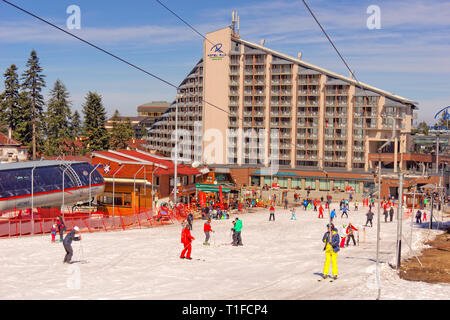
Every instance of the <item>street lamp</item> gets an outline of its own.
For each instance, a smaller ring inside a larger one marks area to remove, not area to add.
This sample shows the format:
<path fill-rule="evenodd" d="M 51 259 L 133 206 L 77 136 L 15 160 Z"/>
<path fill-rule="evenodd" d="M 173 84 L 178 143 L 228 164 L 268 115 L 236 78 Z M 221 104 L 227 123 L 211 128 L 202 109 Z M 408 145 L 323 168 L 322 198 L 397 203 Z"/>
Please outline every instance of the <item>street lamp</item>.
<path fill-rule="evenodd" d="M 100 164 L 101 163 L 97 164 L 94 168 L 89 174 L 89 217 L 91 217 L 91 204 L 92 200 L 91 189 L 91 176 L 94 171 L 95 171 Z"/>
<path fill-rule="evenodd" d="M 66 164 L 66 168 L 63 170 L 62 177 L 62 203 L 63 219 L 65 215 L 64 214 L 65 196 L 65 181 L 64 176 L 66 171 L 69 170 L 70 166 L 70 164 Z"/>
<path fill-rule="evenodd" d="M 34 171 L 37 165 L 35 164 L 33 168 L 32 167 L 31 176 L 31 207 L 32 225 L 32 234 L 34 234 L 34 198 Z"/>

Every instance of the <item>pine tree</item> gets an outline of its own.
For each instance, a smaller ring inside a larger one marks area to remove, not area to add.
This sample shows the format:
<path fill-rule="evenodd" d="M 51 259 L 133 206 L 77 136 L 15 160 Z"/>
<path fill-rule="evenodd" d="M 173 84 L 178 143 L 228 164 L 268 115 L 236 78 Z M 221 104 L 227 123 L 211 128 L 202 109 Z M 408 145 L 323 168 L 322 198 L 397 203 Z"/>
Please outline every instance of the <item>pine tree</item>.
<path fill-rule="evenodd" d="M 148 132 L 146 128 L 144 123 L 141 123 L 138 130 L 139 139 L 144 139 L 148 136 Z M 136 138 L 138 138 L 137 136 Z"/>
<path fill-rule="evenodd" d="M 14 131 L 16 127 L 18 118 L 20 97 L 19 92 L 20 86 L 17 72 L 17 68 L 13 63 L 6 71 L 4 74 L 5 79 L 4 84 L 5 90 L 0 96 L 0 127 L 10 127 Z"/>
<path fill-rule="evenodd" d="M 71 109 L 70 111 L 71 104 L 67 90 L 63 83 L 59 79 L 55 83 L 53 88 L 50 92 L 50 98 L 47 105 L 47 111 L 45 114 L 45 127 L 47 135 L 47 139 L 45 145 L 45 153 L 50 156 L 59 155 L 65 152 L 66 147 L 70 147 L 69 141 L 72 137 L 72 131 L 70 125 Z"/>
<path fill-rule="evenodd" d="M 132 127 L 130 119 L 126 117 L 125 121 L 122 120 L 117 109 L 111 119 L 112 123 L 111 138 L 111 148 L 115 150 L 122 149 L 126 147 L 128 142 L 134 135 L 134 131 Z"/>
<path fill-rule="evenodd" d="M 22 143 L 31 147 L 33 159 L 36 159 L 36 153 L 41 151 L 43 147 L 43 140 L 41 137 L 41 131 L 43 116 L 44 99 L 41 93 L 42 90 L 45 86 L 44 75 L 43 75 L 36 52 L 32 50 L 26 65 L 28 69 L 25 70 L 21 78 L 22 82 L 22 88 L 24 95 L 22 101 L 22 112 L 27 113 L 23 120 L 27 121 L 27 123 L 21 123 L 20 138 Z M 31 133 L 27 132 L 31 127 Z"/>
<path fill-rule="evenodd" d="M 71 118 L 71 134 L 73 138 L 77 138 L 81 135 L 82 131 L 82 125 L 79 112 L 76 109 Z"/>
<path fill-rule="evenodd" d="M 429 131 L 429 128 L 426 122 L 422 121 L 424 122 L 419 123 L 418 128 L 418 133 L 421 133 L 427 135 Z"/>
<path fill-rule="evenodd" d="M 84 120 L 83 131 L 83 136 L 87 139 L 83 142 L 85 152 L 107 150 L 109 147 L 109 135 L 105 127 L 106 113 L 105 109 L 103 106 L 101 97 L 98 93 L 89 92 L 86 97 L 86 101 L 83 107 Z"/>

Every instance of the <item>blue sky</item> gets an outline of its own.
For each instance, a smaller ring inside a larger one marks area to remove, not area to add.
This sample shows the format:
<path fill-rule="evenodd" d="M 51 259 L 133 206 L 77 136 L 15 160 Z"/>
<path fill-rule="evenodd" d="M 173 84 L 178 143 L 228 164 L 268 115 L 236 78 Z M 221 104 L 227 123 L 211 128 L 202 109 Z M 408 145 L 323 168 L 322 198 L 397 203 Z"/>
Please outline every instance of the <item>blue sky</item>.
<path fill-rule="evenodd" d="M 386 1 L 309 0 L 307 2 L 356 74 L 358 80 L 419 102 L 419 119 L 432 122 L 435 112 L 450 104 L 450 1 Z M 2 74 L 14 62 L 22 73 L 31 49 L 36 50 L 47 78 L 46 95 L 56 79 L 61 79 L 70 92 L 74 109 L 80 110 L 86 94 L 89 90 L 101 93 L 109 116 L 117 109 L 124 115 L 136 115 L 137 105 L 154 100 L 172 100 L 175 95 L 174 89 L 86 45 L 0 1 L 0 70 Z M 153 0 L 118 1 L 54 0 L 33 1 L 29 0 L 9 0 L 14 3 L 66 29 L 67 7 L 74 4 L 81 8 L 81 29 L 71 31 L 169 81 L 178 85 L 201 57 L 203 39 Z M 258 43 L 262 39 L 266 39 L 265 46 L 295 57 L 300 50 L 305 61 L 345 75 L 349 73 L 300 0 L 260 1 L 249 0 L 203 1 L 160 0 L 204 34 L 231 24 L 231 11 L 236 9 L 240 17 L 240 34 L 243 39 Z M 368 30 L 366 23 L 369 16 L 366 12 L 369 5 L 379 5 L 381 12 L 381 29 Z M 3 81 L 0 86 L 3 91 Z"/>

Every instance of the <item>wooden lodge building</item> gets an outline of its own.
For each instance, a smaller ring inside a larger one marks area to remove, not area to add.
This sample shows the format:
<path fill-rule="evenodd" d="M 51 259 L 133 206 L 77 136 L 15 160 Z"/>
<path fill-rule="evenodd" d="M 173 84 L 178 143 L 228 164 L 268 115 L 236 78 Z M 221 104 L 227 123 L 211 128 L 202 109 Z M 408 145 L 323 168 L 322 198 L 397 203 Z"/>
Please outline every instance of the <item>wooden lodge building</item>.
<path fill-rule="evenodd" d="M 106 183 L 104 193 L 98 197 L 99 210 L 117 215 L 129 215 L 144 209 L 151 209 L 156 203 L 166 201 L 173 197 L 174 177 L 175 166 L 170 158 L 138 150 L 122 150 L 114 151 L 110 150 L 91 153 L 92 164 L 102 175 Z M 178 183 L 178 202 L 187 203 L 191 196 L 195 195 L 196 189 L 196 183 L 205 182 L 209 170 L 205 168 L 195 168 L 180 163 L 177 167 Z"/>

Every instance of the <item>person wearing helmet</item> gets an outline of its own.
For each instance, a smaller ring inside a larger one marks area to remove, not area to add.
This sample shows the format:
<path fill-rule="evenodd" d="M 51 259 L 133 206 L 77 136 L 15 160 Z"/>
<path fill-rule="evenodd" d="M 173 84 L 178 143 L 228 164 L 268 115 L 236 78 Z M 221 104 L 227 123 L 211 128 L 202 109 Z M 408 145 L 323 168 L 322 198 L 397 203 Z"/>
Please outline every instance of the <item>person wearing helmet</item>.
<path fill-rule="evenodd" d="M 328 230 L 324 235 L 322 240 L 325 244 L 324 250 L 326 258 L 323 270 L 322 276 L 325 280 L 328 276 L 330 265 L 330 261 L 332 265 L 332 269 L 333 279 L 337 279 L 338 274 L 337 259 L 337 254 L 340 249 L 339 247 L 340 243 L 339 235 L 336 229 L 332 223 L 327 225 Z"/>
<path fill-rule="evenodd" d="M 63 263 L 71 263 L 71 261 L 73 254 L 73 250 L 71 245 L 72 241 L 80 241 L 81 239 L 80 231 L 78 226 L 75 226 L 73 230 L 68 233 L 65 237 L 63 241 L 63 245 L 66 252 L 66 254 Z"/>

